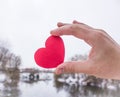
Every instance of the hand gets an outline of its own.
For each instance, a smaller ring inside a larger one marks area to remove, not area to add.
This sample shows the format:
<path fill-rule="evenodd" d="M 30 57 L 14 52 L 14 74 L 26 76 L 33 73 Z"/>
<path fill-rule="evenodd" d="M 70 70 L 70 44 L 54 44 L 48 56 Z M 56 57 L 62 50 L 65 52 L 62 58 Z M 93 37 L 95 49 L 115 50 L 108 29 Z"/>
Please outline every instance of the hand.
<path fill-rule="evenodd" d="M 89 26 L 85 24 L 81 23 L 77 21 L 73 21 L 73 23 L 72 24 L 60 23 L 60 22 L 56 25 L 58 25 L 58 28 L 51 31 L 51 34 L 56 36 L 67 35 L 72 35 L 78 38 L 83 40 L 92 47 L 87 60 L 83 61 L 74 61 L 66 62 L 61 64 L 57 67 L 55 72 L 56 74 L 69 73 L 85 73 L 91 75 L 93 75 L 97 77 L 111 79 L 120 79 L 120 48 L 119 44 L 118 44 L 104 31 L 100 29 L 96 29 Z"/>

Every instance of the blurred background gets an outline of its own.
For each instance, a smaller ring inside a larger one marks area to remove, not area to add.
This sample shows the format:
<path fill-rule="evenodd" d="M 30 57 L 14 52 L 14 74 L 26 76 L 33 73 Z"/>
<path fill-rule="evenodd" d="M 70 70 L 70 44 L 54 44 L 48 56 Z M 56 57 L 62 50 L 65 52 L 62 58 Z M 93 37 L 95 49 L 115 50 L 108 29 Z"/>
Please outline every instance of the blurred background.
<path fill-rule="evenodd" d="M 98 84 L 99 80 L 93 77 L 90 77 L 90 81 L 87 80 L 88 76 L 84 74 L 70 75 L 65 75 L 57 77 L 53 74 L 53 71 L 49 70 L 44 71 L 43 68 L 39 67 L 35 64 L 34 57 L 34 53 L 38 48 L 43 47 L 46 40 L 50 35 L 50 30 L 57 28 L 57 22 L 63 22 L 72 23 L 73 20 L 77 20 L 81 22 L 85 23 L 95 28 L 103 29 L 116 41 L 120 44 L 120 1 L 118 0 L 0 0 L 0 56 L 1 78 L 1 83 L 0 87 L 1 97 L 44 97 L 48 96 L 55 97 L 57 94 L 57 97 L 94 97 L 110 97 L 118 97 L 119 93 L 119 87 L 116 88 L 116 84 L 118 87 L 120 83 L 115 81 L 99 79 L 100 83 Z M 72 36 L 62 36 L 63 40 L 65 44 L 65 61 L 70 60 L 78 60 L 78 59 L 82 60 L 86 59 L 88 52 L 89 54 L 90 46 L 83 41 Z M 94 85 L 103 87 L 99 89 L 94 87 L 81 87 L 80 84 L 88 85 L 89 81 L 91 84 L 91 80 L 95 79 Z M 23 81 L 28 81 L 29 77 L 33 79 L 33 74 L 39 73 L 36 78 L 40 80 L 33 85 L 33 80 L 28 83 L 23 83 Z M 74 83 L 79 83 L 79 85 L 77 84 L 77 88 L 73 85 L 66 85 L 69 81 Z M 70 80 L 66 82 L 67 78 L 71 79 Z M 38 77 L 41 76 L 42 71 L 42 79 Z M 115 85 L 111 86 L 111 83 L 114 83 Z M 106 85 L 101 86 L 104 82 Z M 80 79 L 84 79 L 83 83 Z M 106 87 L 109 86 L 110 90 Z M 22 69 L 26 67 L 28 69 Z M 59 81 L 61 83 L 55 83 Z M 22 77 L 22 83 L 21 80 L 21 75 Z M 98 81 L 96 85 L 96 80 Z M 10 69 L 13 68 L 15 69 Z M 33 68 L 38 68 L 36 69 Z"/>
<path fill-rule="evenodd" d="M 79 21 L 87 24 L 93 27 L 103 29 L 108 33 L 119 43 L 120 41 L 119 34 L 120 36 L 120 31 L 119 27 L 120 23 L 120 1 L 118 0 L 66 0 L 0 0 L 0 36 L 1 40 L 4 40 L 9 42 L 11 50 L 14 52 L 18 55 L 22 56 L 22 64 L 23 68 L 25 66 L 32 67 L 36 66 L 33 57 L 35 50 L 39 48 L 44 46 L 44 43 L 48 36 L 50 36 L 50 32 L 51 30 L 56 28 L 57 26 L 56 25 L 58 21 L 70 23 L 74 20 L 78 20 Z M 89 46 L 82 41 L 78 39 L 74 38 L 70 36 L 64 36 L 63 39 L 65 43 L 66 55 L 65 59 L 67 60 L 67 59 L 75 54 L 81 54 L 88 53 L 90 48 Z M 71 46 L 75 48 L 71 49 Z"/>

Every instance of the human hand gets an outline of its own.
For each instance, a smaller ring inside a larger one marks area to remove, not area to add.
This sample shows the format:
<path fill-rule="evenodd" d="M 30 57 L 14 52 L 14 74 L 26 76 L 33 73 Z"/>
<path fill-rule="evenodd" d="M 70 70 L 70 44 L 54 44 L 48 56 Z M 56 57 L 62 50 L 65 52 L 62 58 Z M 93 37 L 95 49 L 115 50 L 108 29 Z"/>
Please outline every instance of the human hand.
<path fill-rule="evenodd" d="M 51 31 L 51 34 L 56 36 L 67 35 L 72 35 L 78 38 L 83 40 L 92 47 L 87 60 L 83 61 L 75 61 L 65 62 L 61 64 L 56 68 L 55 72 L 56 74 L 69 73 L 85 73 L 91 75 L 93 75 L 97 77 L 111 79 L 120 79 L 120 48 L 119 44 L 118 44 L 104 31 L 100 29 L 96 29 L 89 26 L 85 24 L 81 23 L 77 21 L 73 21 L 73 23 L 72 24 L 68 24 L 59 22 L 57 25 L 58 25 L 58 28 Z"/>

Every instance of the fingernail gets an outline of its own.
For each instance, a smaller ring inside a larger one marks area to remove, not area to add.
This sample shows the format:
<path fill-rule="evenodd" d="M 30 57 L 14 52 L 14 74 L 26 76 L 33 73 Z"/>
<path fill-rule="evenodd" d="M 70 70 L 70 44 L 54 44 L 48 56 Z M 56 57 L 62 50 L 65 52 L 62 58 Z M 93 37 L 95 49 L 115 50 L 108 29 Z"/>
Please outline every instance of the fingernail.
<path fill-rule="evenodd" d="M 64 68 L 59 68 L 56 73 L 59 74 L 63 74 L 64 72 Z"/>

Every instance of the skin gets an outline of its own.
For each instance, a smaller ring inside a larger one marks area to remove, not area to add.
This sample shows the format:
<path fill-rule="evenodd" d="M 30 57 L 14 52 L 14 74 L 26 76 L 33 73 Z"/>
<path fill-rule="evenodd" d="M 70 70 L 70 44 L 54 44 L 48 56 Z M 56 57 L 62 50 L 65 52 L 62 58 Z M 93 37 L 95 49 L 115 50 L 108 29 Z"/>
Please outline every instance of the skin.
<path fill-rule="evenodd" d="M 93 75 L 100 78 L 113 79 L 120 80 L 120 48 L 119 44 L 116 43 L 105 31 L 100 29 L 96 29 L 87 25 L 83 23 L 81 23 L 77 21 L 73 21 L 73 23 L 69 24 L 60 22 L 56 25 L 59 27 L 51 31 L 51 34 L 57 36 L 67 35 L 71 35 L 75 36 L 75 37 L 83 40 L 88 44 L 91 46 L 91 50 L 89 54 L 88 59 L 84 61 L 75 61 L 65 62 L 59 65 L 58 66 L 55 71 L 56 74 L 69 73 L 85 73 L 91 75 Z"/>

